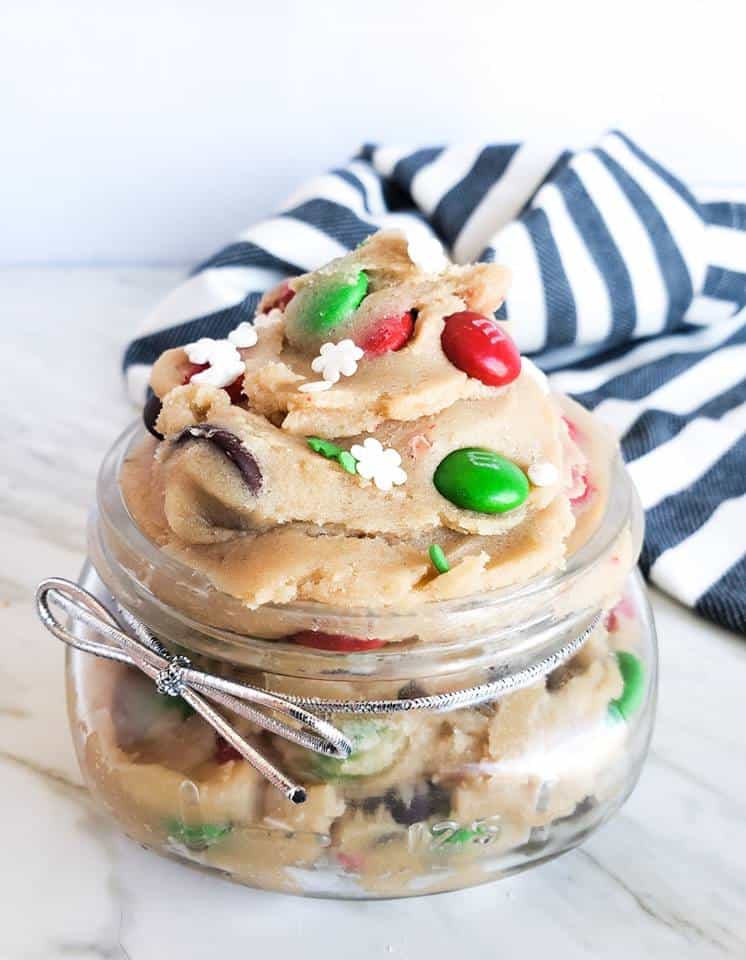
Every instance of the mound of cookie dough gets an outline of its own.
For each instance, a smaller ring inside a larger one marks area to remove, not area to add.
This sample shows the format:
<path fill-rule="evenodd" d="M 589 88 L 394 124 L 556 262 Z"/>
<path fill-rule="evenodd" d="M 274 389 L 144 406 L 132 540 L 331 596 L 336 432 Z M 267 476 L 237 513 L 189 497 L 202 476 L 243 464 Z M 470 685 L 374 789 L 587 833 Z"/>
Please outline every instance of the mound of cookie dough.
<path fill-rule="evenodd" d="M 218 869 L 243 882 L 274 889 L 304 890 L 293 869 L 303 867 L 346 875 L 351 883 L 377 895 L 403 895 L 421 888 L 459 887 L 495 876 L 496 858 L 517 850 L 536 856 L 556 830 L 562 836 L 563 824 L 580 833 L 619 797 L 631 770 L 627 741 L 629 726 L 636 723 L 646 686 L 640 658 L 640 637 L 634 609 L 625 600 L 572 659 L 531 686 L 503 696 L 499 702 L 443 713 L 412 712 L 386 716 L 334 716 L 334 722 L 351 740 L 354 750 L 346 761 L 319 755 L 234 717 L 233 724 L 255 747 L 268 752 L 305 785 L 308 800 L 300 806 L 288 802 L 181 700 L 158 694 L 144 674 L 119 663 L 91 659 L 83 666 L 77 693 L 86 768 L 100 795 L 138 841 Z"/>
<path fill-rule="evenodd" d="M 295 278 L 265 296 L 253 324 L 243 323 L 221 341 L 206 339 L 164 353 L 154 366 L 146 420 L 154 437 L 124 464 L 121 480 L 128 508 L 139 527 L 167 552 L 207 576 L 219 590 L 241 599 L 250 608 L 307 599 L 346 608 L 407 608 L 431 601 L 479 594 L 518 583 L 564 564 L 581 518 L 589 529 L 603 507 L 612 444 L 591 419 L 571 402 L 551 395 L 540 372 L 519 354 L 505 326 L 493 319 L 509 285 L 507 272 L 497 264 L 451 265 L 444 258 L 422 257 L 400 232 L 381 232 L 318 271 Z"/>

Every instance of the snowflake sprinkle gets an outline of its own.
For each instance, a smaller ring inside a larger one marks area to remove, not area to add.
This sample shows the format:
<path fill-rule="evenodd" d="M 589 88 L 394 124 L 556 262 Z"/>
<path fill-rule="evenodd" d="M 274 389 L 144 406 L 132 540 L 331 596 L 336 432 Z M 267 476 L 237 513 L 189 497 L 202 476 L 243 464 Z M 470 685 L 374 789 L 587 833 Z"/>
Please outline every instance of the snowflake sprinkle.
<path fill-rule="evenodd" d="M 193 343 L 184 346 L 184 350 L 190 362 L 199 365 L 209 364 L 208 368 L 192 375 L 191 381 L 198 384 L 205 384 L 223 388 L 228 386 L 245 372 L 245 365 L 238 348 L 248 348 L 254 346 L 258 339 L 256 331 L 250 323 L 244 321 L 228 334 L 226 339 L 217 340 L 205 337 Z"/>
<path fill-rule="evenodd" d="M 392 448 L 384 449 L 380 442 L 374 438 L 368 437 L 362 445 L 358 444 L 353 445 L 350 452 L 357 461 L 357 473 L 365 479 L 373 480 L 377 488 L 382 491 L 389 491 L 393 485 L 400 485 L 406 482 L 407 474 L 401 467 L 401 456 Z"/>
<path fill-rule="evenodd" d="M 235 345 L 227 340 L 215 340 L 211 338 L 201 338 L 198 342 L 186 345 L 184 349 L 190 362 L 197 365 L 209 364 L 208 368 L 193 375 L 190 380 L 195 383 L 211 385 L 222 388 L 228 386 L 245 371 L 245 365 Z"/>
<path fill-rule="evenodd" d="M 329 342 L 323 344 L 320 349 L 320 355 L 314 359 L 311 365 L 314 372 L 322 374 L 324 380 L 333 383 L 339 382 L 340 375 L 351 376 L 356 373 L 359 360 L 363 357 L 364 351 L 350 339 L 345 339 L 336 344 Z"/>
<path fill-rule="evenodd" d="M 410 234 L 407 239 L 408 243 L 408 254 L 411 261 L 422 271 L 426 273 L 441 273 L 449 263 L 437 238 L 424 228 L 420 230 L 410 230 Z"/>
<path fill-rule="evenodd" d="M 258 340 L 258 335 L 253 325 L 247 321 L 242 321 L 235 329 L 228 333 L 227 339 L 232 344 L 239 349 L 248 348 L 255 346 Z"/>

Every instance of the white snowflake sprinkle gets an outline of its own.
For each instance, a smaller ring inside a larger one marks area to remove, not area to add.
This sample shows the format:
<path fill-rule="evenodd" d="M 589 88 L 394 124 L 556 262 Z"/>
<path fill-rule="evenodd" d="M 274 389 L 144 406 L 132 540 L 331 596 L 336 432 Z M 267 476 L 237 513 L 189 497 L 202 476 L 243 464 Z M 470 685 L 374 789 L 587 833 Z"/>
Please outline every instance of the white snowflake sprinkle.
<path fill-rule="evenodd" d="M 362 445 L 358 444 L 353 445 L 350 451 L 357 461 L 356 468 L 359 475 L 365 479 L 372 480 L 378 489 L 385 492 L 391 490 L 392 485 L 400 485 L 406 482 L 407 474 L 401 467 L 401 456 L 392 448 L 385 449 L 377 439 L 368 437 Z"/>
<path fill-rule="evenodd" d="M 191 378 L 191 382 L 219 387 L 227 387 L 245 371 L 245 366 L 236 347 L 227 340 L 215 340 L 211 338 L 201 338 L 198 342 L 186 345 L 184 349 L 190 362 L 196 364 L 209 364 L 208 368 L 195 374 Z"/>
<path fill-rule="evenodd" d="M 258 335 L 253 325 L 247 321 L 243 321 L 233 330 L 229 332 L 227 337 L 228 341 L 237 348 L 242 349 L 253 347 L 258 342 Z"/>
<path fill-rule="evenodd" d="M 313 393 L 325 391 L 331 388 L 334 384 L 330 381 L 312 381 L 301 384 L 298 388 L 299 391 L 307 393 Z"/>
<path fill-rule="evenodd" d="M 557 482 L 559 478 L 559 472 L 556 466 L 549 462 L 539 462 L 531 465 L 527 471 L 529 479 L 534 486 L 539 487 L 551 486 Z"/>
<path fill-rule="evenodd" d="M 214 339 L 205 337 L 193 343 L 185 345 L 184 349 L 190 362 L 196 364 L 210 363 L 209 358 L 217 342 Z"/>
<path fill-rule="evenodd" d="M 438 273 L 445 269 L 448 263 L 447 258 L 444 253 L 442 246 L 435 236 L 424 230 L 411 231 L 408 237 L 408 254 L 411 261 L 421 270 L 426 273 Z"/>
<path fill-rule="evenodd" d="M 329 342 L 323 344 L 320 349 L 320 354 L 313 361 L 311 365 L 314 372 L 321 373 L 325 381 L 335 383 L 339 381 L 341 375 L 350 377 L 356 373 L 358 366 L 357 361 L 363 357 L 364 351 L 350 339 L 345 339 L 336 344 Z"/>

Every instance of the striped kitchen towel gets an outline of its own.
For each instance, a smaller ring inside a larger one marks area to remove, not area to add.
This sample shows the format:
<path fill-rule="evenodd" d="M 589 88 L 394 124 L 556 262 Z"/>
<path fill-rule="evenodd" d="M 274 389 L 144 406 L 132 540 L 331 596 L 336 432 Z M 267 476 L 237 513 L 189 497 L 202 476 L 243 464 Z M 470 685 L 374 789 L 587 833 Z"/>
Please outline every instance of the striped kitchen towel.
<path fill-rule="evenodd" d="M 498 316 L 511 319 L 518 346 L 550 373 L 553 386 L 572 395 L 616 428 L 646 511 L 646 537 L 640 565 L 650 581 L 718 623 L 746 632 L 746 295 L 746 196 L 698 196 L 622 133 L 612 132 L 591 149 L 551 153 L 527 143 L 410 149 L 368 145 L 349 163 L 306 184 L 275 217 L 254 225 L 206 261 L 153 312 L 143 333 L 127 348 L 124 365 L 132 396 L 142 401 L 150 365 L 162 350 L 207 336 L 220 337 L 255 312 L 261 293 L 284 277 L 308 271 L 341 254 L 382 226 L 434 232 L 457 262 L 496 260 L 512 269 L 513 283 Z"/>

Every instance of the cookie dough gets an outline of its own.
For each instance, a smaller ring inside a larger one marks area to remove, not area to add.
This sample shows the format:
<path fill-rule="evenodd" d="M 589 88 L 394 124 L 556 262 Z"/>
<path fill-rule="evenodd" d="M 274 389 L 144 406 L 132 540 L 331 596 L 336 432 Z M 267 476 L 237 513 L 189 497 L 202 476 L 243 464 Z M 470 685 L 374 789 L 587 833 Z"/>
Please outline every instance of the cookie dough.
<path fill-rule="evenodd" d="M 530 859 L 543 849 L 551 854 L 553 831 L 566 843 L 568 832 L 580 835 L 618 803 L 636 762 L 626 743 L 642 712 L 642 699 L 622 718 L 616 706 L 626 695 L 626 679 L 620 665 L 620 647 L 627 659 L 641 656 L 639 626 L 629 610 L 623 624 L 600 625 L 574 659 L 526 689 L 505 696 L 497 702 L 442 715 L 417 712 L 386 716 L 333 715 L 330 719 L 350 737 L 354 748 L 349 760 L 339 761 L 313 753 L 239 719 L 233 720 L 241 734 L 305 784 L 309 799 L 300 806 L 289 803 L 202 721 L 155 692 L 150 681 L 131 667 L 95 659 L 80 660 L 73 681 L 79 753 L 92 787 L 135 839 L 155 848 L 221 871 L 243 883 L 273 889 L 312 893 L 313 873 L 344 878 L 349 895 L 399 896 L 421 891 L 454 888 L 490 879 L 509 856 Z M 397 696 L 391 684 L 381 694 Z M 433 689 L 426 680 L 420 693 Z"/>
<path fill-rule="evenodd" d="M 506 271 L 498 265 L 446 266 L 437 274 L 424 273 L 410 257 L 406 238 L 396 231 L 376 234 L 350 254 L 273 292 L 262 302 L 251 339 L 236 330 L 219 350 L 204 343 L 166 351 L 154 366 L 151 384 L 162 407 L 154 420 L 152 403 L 148 415 L 154 435 L 123 466 L 121 481 L 128 508 L 140 528 L 166 552 L 208 576 L 216 588 L 254 609 L 269 604 L 315 601 L 341 608 L 411 608 L 434 601 L 484 594 L 562 567 L 586 506 L 577 499 L 593 485 L 592 509 L 584 524 L 585 537 L 604 508 L 613 445 L 602 429 L 569 401 L 552 395 L 531 362 L 520 359 L 505 327 L 492 319 L 509 283 Z M 223 388 L 202 381 L 206 372 L 216 382 L 233 375 L 238 356 L 241 376 Z M 448 571 L 433 569 L 431 548 L 437 548 Z M 191 362 L 213 356 L 213 366 Z"/>
<path fill-rule="evenodd" d="M 507 328 L 492 317 L 506 293 L 507 273 L 493 263 L 422 271 L 401 233 L 380 233 L 337 261 L 266 294 L 253 325 L 242 324 L 217 343 L 208 339 L 163 353 L 152 373 L 154 396 L 144 413 L 149 436 L 126 455 L 119 475 L 129 519 L 159 550 L 148 560 L 140 537 L 112 534 L 93 559 L 125 571 L 174 616 L 162 637 L 185 645 L 197 665 L 281 694 L 346 700 L 407 699 L 488 683 L 509 663 L 504 637 L 527 660 L 555 644 L 568 623 L 584 623 L 617 598 L 637 554 L 625 514 L 589 562 L 577 563 L 578 553 L 600 529 L 611 497 L 615 444 L 577 404 L 549 392 L 544 376 L 518 352 Z M 89 782 L 135 838 L 149 846 L 221 871 L 242 882 L 266 888 L 329 894 L 334 880 L 350 895 L 394 896 L 466 886 L 567 849 L 619 805 L 639 771 L 650 691 L 637 613 L 598 621 L 584 647 L 566 664 L 527 687 L 480 706 L 439 713 L 426 710 L 329 716 L 354 745 L 346 761 L 314 753 L 239 718 L 230 718 L 242 736 L 307 789 L 307 802 L 293 805 L 183 704 L 158 695 L 147 678 L 122 664 L 76 658 L 71 685 L 78 748 Z M 509 606 L 472 601 L 573 564 L 549 589 L 516 591 Z M 173 625 L 184 614 L 201 628 L 182 636 Z M 234 631 L 234 641 L 209 646 L 219 629 Z M 202 660 L 200 649 L 233 662 Z"/>

